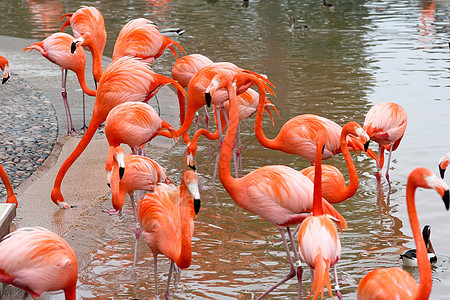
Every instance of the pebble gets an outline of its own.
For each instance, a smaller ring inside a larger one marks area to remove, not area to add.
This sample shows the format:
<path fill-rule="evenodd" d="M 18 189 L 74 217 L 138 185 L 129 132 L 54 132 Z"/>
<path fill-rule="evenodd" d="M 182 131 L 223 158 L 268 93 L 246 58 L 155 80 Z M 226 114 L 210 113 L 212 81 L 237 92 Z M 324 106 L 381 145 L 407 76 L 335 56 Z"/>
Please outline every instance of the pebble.
<path fill-rule="evenodd" d="M 58 131 L 56 112 L 50 101 L 43 93 L 34 86 L 16 75 L 8 81 L 0 87 L 0 162 L 7 173 L 13 187 L 16 188 L 41 167 L 45 160 L 50 154 L 57 141 Z M 5 200 L 6 191 L 2 181 L 0 179 L 0 199 Z"/>

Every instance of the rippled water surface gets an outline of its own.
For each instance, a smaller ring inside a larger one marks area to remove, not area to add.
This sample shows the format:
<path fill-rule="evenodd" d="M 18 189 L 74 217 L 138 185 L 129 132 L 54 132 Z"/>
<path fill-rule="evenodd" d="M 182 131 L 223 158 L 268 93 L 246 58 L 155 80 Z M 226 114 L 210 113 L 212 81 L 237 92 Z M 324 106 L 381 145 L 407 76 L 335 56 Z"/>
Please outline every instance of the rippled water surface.
<path fill-rule="evenodd" d="M 274 137 L 284 122 L 299 114 L 312 113 L 327 117 L 341 125 L 352 119 L 362 124 L 369 107 L 379 102 L 392 101 L 401 104 L 408 114 L 408 127 L 400 146 L 394 153 L 390 171 L 392 184 L 391 191 L 383 177 L 381 191 L 376 191 L 375 164 L 364 155 L 354 157 L 360 179 L 360 187 L 355 197 L 335 206 L 347 220 L 349 228 L 341 237 L 342 255 L 337 267 L 344 299 L 355 299 L 357 285 L 362 276 L 374 268 L 400 266 L 399 254 L 414 247 L 405 204 L 405 187 L 408 174 L 414 167 L 425 166 L 437 173 L 437 162 L 449 149 L 448 129 L 450 121 L 449 80 L 448 17 L 450 13 L 448 1 L 343 1 L 334 1 L 331 9 L 323 10 L 319 1 L 241 1 L 162 1 L 58 1 L 54 0 L 32 1 L 11 0 L 0 3 L 1 34 L 41 40 L 61 27 L 59 18 L 62 14 L 75 11 L 82 4 L 95 6 L 103 13 L 108 33 L 105 55 L 111 56 L 115 40 L 121 27 L 132 18 L 143 17 L 153 20 L 160 28 L 183 27 L 187 32 L 176 39 L 189 54 L 201 53 L 216 61 L 230 61 L 243 68 L 266 74 L 276 87 L 277 98 L 270 98 L 280 112 L 273 128 L 267 117 L 263 128 L 267 136 Z M 212 181 L 215 143 L 211 143 L 214 155 L 208 156 L 207 143 L 201 140 L 197 162 L 202 186 L 202 209 L 196 221 L 193 245 L 193 262 L 190 268 L 183 271 L 174 298 L 203 299 L 247 299 L 260 294 L 288 273 L 288 265 L 277 229 L 266 221 L 237 207 L 217 179 L 214 190 Z M 92 254 L 92 262 L 81 270 L 79 291 L 83 298 L 146 299 L 154 295 L 153 257 L 147 247 L 141 243 L 136 280 L 127 278 L 132 263 L 133 235 L 129 228 L 133 215 L 125 210 L 122 215 L 109 218 L 98 236 L 98 251 Z M 450 216 L 435 192 L 419 190 L 417 204 L 420 222 L 432 226 L 432 240 L 439 259 L 433 270 L 433 289 L 431 299 L 447 299 L 450 286 Z M 243 121 L 242 128 L 244 174 L 266 164 L 281 164 L 300 169 L 309 166 L 305 159 L 263 148 L 254 138 L 252 119 Z M 170 177 L 178 179 L 184 146 L 179 143 L 161 163 L 168 169 Z M 154 63 L 154 70 L 168 76 L 175 59 L 168 51 Z M 273 291 L 274 298 L 295 298 L 297 285 L 294 279 Z M 294 33 L 289 31 L 291 15 L 296 15 L 299 22 L 308 26 L 308 30 Z M 160 292 L 165 288 L 168 260 L 160 257 Z M 311 287 L 311 274 L 308 269 L 304 274 L 303 293 L 307 296 Z M 340 155 L 325 162 L 345 170 L 344 158 Z M 417 278 L 417 271 L 409 270 Z"/>

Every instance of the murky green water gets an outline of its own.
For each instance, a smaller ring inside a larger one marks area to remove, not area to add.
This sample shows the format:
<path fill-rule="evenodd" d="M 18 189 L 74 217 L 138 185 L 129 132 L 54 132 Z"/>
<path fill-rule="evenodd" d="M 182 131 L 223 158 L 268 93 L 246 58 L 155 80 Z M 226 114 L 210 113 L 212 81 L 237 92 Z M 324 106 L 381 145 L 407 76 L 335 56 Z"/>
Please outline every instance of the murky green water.
<path fill-rule="evenodd" d="M 357 285 L 362 276 L 374 268 L 400 266 L 399 254 L 414 246 L 406 211 L 405 198 L 406 179 L 410 171 L 420 165 L 437 172 L 437 161 L 448 151 L 450 143 L 448 136 L 450 104 L 448 93 L 449 69 L 448 29 L 449 1 L 335 1 L 332 9 L 323 11 L 319 1 L 249 1 L 248 6 L 241 1 L 142 1 L 11 1 L 0 2 L 1 34 L 41 40 L 61 27 L 59 18 L 62 14 L 75 11 L 82 4 L 95 6 L 103 13 L 108 33 L 108 39 L 105 55 L 111 56 L 115 40 L 121 27 L 132 18 L 147 17 L 161 27 L 183 27 L 187 33 L 176 39 L 189 54 L 201 53 L 216 61 L 230 61 L 243 68 L 266 74 L 276 87 L 277 98 L 271 98 L 281 115 L 273 128 L 267 119 L 264 128 L 267 136 L 274 137 L 284 122 L 298 114 L 313 113 L 329 118 L 342 125 L 351 119 L 362 124 L 369 107 L 378 102 L 391 101 L 400 103 L 408 114 L 408 128 L 400 146 L 394 153 L 391 173 L 392 189 L 389 193 L 385 180 L 381 192 L 377 193 L 374 164 L 364 156 L 354 157 L 360 178 L 360 188 L 355 196 L 336 207 L 348 221 L 349 229 L 341 236 L 342 254 L 338 267 L 344 299 L 355 299 Z M 197 163 L 202 185 L 202 210 L 196 222 L 192 266 L 182 272 L 180 283 L 173 297 L 193 299 L 247 299 L 260 294 L 286 274 L 288 267 L 277 229 L 267 222 L 236 207 L 217 179 L 214 189 L 210 188 L 215 154 L 208 158 L 206 142 L 201 141 Z M 153 258 L 145 245 L 141 245 L 136 280 L 125 280 L 132 262 L 133 235 L 128 228 L 132 214 L 125 213 L 110 220 L 115 223 L 103 234 L 91 264 L 80 272 L 80 293 L 83 298 L 146 299 L 153 295 Z M 447 299 L 450 282 L 450 234 L 447 229 L 450 217 L 435 193 L 428 191 L 417 191 L 420 223 L 432 225 L 432 240 L 439 259 L 433 271 L 433 290 L 431 299 Z M 242 126 L 244 173 L 267 164 L 284 164 L 300 169 L 309 165 L 304 159 L 266 149 L 259 145 L 253 134 L 253 120 L 245 120 Z M 179 178 L 179 164 L 184 151 L 184 145 L 177 145 L 172 151 L 170 160 L 160 162 L 173 178 Z M 154 70 L 168 76 L 175 58 L 168 52 L 154 63 Z M 273 292 L 274 298 L 295 298 L 297 286 L 294 279 Z M 293 34 L 289 31 L 291 15 L 296 15 L 300 23 L 308 25 L 309 30 Z M 346 170 L 342 156 L 336 156 L 326 162 Z M 309 270 L 304 272 L 304 295 L 308 294 L 311 286 Z M 166 272 L 160 275 L 161 290 L 165 288 Z M 167 271 L 167 260 L 161 259 L 161 268 Z"/>

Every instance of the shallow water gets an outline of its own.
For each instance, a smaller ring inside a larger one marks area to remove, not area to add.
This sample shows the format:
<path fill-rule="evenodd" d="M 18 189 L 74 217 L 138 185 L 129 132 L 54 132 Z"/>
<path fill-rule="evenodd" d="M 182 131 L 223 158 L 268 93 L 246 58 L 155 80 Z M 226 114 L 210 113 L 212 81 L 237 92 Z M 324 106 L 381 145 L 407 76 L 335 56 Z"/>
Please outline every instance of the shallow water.
<path fill-rule="evenodd" d="M 341 237 L 342 253 L 338 268 L 344 299 L 355 299 L 357 285 L 362 276 L 374 268 L 400 266 L 399 254 L 414 247 L 405 205 L 405 185 L 409 172 L 419 166 L 425 166 L 437 173 L 437 162 L 447 152 L 450 103 L 448 95 L 449 64 L 448 31 L 449 1 L 332 1 L 335 5 L 329 10 L 322 10 L 319 1 L 251 1 L 246 5 L 240 1 L 142 1 L 25 1 L 13 0 L 0 4 L 1 34 L 41 40 L 60 28 L 59 16 L 74 11 L 82 4 L 95 6 L 103 13 L 108 33 L 108 43 L 104 55 L 111 56 L 114 43 L 121 26 L 133 18 L 147 17 L 162 27 L 183 27 L 187 33 L 176 39 L 189 54 L 201 53 L 216 61 L 230 61 L 243 68 L 266 74 L 276 87 L 277 98 L 270 98 L 280 112 L 274 127 L 265 119 L 264 129 L 267 136 L 274 137 L 284 122 L 299 114 L 314 113 L 331 119 L 341 125 L 350 120 L 362 123 L 369 108 L 376 103 L 390 101 L 400 103 L 408 114 L 408 127 L 400 146 L 394 153 L 390 171 L 392 187 L 390 192 L 383 177 L 381 191 L 377 191 L 374 163 L 364 155 L 354 157 L 360 178 L 360 187 L 355 196 L 336 207 L 347 220 L 349 228 Z M 217 299 L 247 299 L 259 294 L 287 274 L 288 266 L 277 229 L 266 221 L 236 207 L 217 179 L 214 190 L 211 183 L 216 144 L 212 143 L 213 154 L 209 158 L 205 140 L 201 142 L 197 162 L 202 188 L 202 209 L 196 221 L 192 266 L 183 272 L 174 298 Z M 96 236 L 99 247 L 90 264 L 81 270 L 79 294 L 84 298 L 145 299 L 154 295 L 153 257 L 147 247 L 141 243 L 136 279 L 127 279 L 132 262 L 133 234 L 128 227 L 132 221 L 132 214 L 125 210 L 122 216 L 98 218 L 87 216 L 88 220 L 104 227 Z M 447 299 L 450 282 L 450 233 L 447 229 L 450 216 L 434 192 L 418 190 L 417 203 L 421 225 L 428 223 L 432 226 L 432 239 L 439 261 L 433 269 L 433 289 L 431 299 Z M 299 169 L 309 166 L 304 159 L 262 148 L 253 136 L 253 120 L 245 120 L 241 126 L 243 148 L 244 174 L 266 164 L 282 164 Z M 174 147 L 169 159 L 159 161 L 174 179 L 179 179 L 179 164 L 185 148 L 181 144 Z M 168 76 L 174 59 L 169 51 L 155 62 L 154 70 Z M 272 292 L 275 297 L 295 298 L 297 285 L 294 279 Z M 289 31 L 291 15 L 296 15 L 300 23 L 308 25 L 308 30 L 293 34 Z M 160 257 L 160 292 L 164 290 L 169 261 Z M 304 273 L 303 295 L 307 295 L 311 287 L 311 273 L 307 269 Z M 336 156 L 325 162 L 345 170 L 342 156 Z M 417 271 L 409 270 L 417 278 Z"/>

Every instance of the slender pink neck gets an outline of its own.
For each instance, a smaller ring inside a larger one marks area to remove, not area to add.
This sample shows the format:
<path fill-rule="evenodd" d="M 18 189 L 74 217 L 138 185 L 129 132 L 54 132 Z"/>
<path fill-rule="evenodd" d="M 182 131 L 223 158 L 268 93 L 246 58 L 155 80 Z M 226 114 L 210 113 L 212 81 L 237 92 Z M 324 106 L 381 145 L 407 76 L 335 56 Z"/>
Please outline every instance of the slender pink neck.
<path fill-rule="evenodd" d="M 323 130 L 317 133 L 316 152 L 315 165 L 314 184 L 313 207 L 313 215 L 318 216 L 323 215 L 322 200 L 322 186 L 321 188 L 322 182 L 322 151 L 324 146 L 325 138 Z"/>
<path fill-rule="evenodd" d="M 94 79 L 97 83 L 100 82 L 100 79 L 103 73 L 102 61 L 102 57 L 103 53 L 99 51 L 96 45 L 90 42 L 87 46 L 89 49 L 92 55 L 92 71 L 94 78 Z"/>
<path fill-rule="evenodd" d="M 345 187 L 346 188 L 335 192 L 340 195 L 340 201 L 333 203 L 339 203 L 351 197 L 355 194 L 357 190 L 359 185 L 359 181 L 356 168 L 352 159 L 348 146 L 347 141 L 347 137 L 349 133 L 348 127 L 344 126 L 340 136 L 340 141 L 342 153 L 344 157 L 347 167 L 349 175 L 350 180 L 349 181 L 349 185 Z"/>
<path fill-rule="evenodd" d="M 181 237 L 181 252 L 179 258 L 174 262 L 181 268 L 185 268 L 189 267 L 191 263 L 192 253 L 192 247 L 191 242 L 192 237 L 191 234 L 191 229 L 193 225 L 193 220 L 194 216 L 193 209 L 193 202 L 189 194 L 187 184 L 183 181 L 180 187 L 180 195 L 181 199 L 180 208 L 181 226 L 182 230 Z"/>
<path fill-rule="evenodd" d="M 256 86 L 257 84 L 259 95 L 259 101 L 257 109 L 257 111 L 255 119 L 255 129 L 254 127 L 256 137 L 260 144 L 265 147 L 271 149 L 278 149 L 277 145 L 273 139 L 268 139 L 265 135 L 263 131 L 263 122 L 262 124 L 263 118 L 264 108 L 265 104 L 265 100 L 266 94 L 264 85 L 259 81 L 255 82 Z"/>
<path fill-rule="evenodd" d="M 428 299 L 431 292 L 432 279 L 431 266 L 428 257 L 426 246 L 422 236 L 418 218 L 415 205 L 415 195 L 416 185 L 413 178 L 409 178 L 407 184 L 406 192 L 407 206 L 408 213 L 412 231 L 416 247 L 416 255 L 418 263 L 418 267 L 420 276 L 419 283 L 418 292 L 415 298 L 417 300 Z"/>
<path fill-rule="evenodd" d="M 228 82 L 226 86 L 226 89 L 228 93 L 230 104 L 230 110 L 229 115 L 230 115 L 228 127 L 224 139 L 220 155 L 219 166 L 219 177 L 223 185 L 227 191 L 233 199 L 238 205 L 240 202 L 238 197 L 234 197 L 235 191 L 239 191 L 239 179 L 236 179 L 231 175 L 230 170 L 231 155 L 239 123 L 239 109 L 236 97 L 235 91 L 230 82 L 227 80 Z"/>
<path fill-rule="evenodd" d="M 77 73 L 77 77 L 81 88 L 82 88 L 83 92 L 90 96 L 96 96 L 96 92 L 95 90 L 91 90 L 87 85 L 85 80 L 85 76 L 84 72 L 79 72 L 81 73 Z"/>

